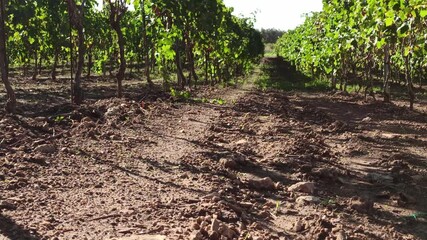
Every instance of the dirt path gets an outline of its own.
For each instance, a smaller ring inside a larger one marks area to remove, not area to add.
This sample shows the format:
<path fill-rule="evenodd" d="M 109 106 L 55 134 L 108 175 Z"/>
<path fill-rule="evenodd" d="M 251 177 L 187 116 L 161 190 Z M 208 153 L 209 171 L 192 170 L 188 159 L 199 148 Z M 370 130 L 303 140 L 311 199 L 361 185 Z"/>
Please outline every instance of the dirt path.
<path fill-rule="evenodd" d="M 224 105 L 181 101 L 171 101 L 163 97 L 144 98 L 144 103 L 117 99 L 94 101 L 78 109 L 43 116 L 1 117 L 0 128 L 2 132 L 0 154 L 3 160 L 0 164 L 0 231 L 6 239 L 125 239 L 147 239 L 148 234 L 154 239 L 170 239 L 427 239 L 425 183 L 427 179 L 427 118 L 424 113 L 410 112 L 400 107 L 375 102 L 367 103 L 354 96 L 294 93 L 276 91 L 262 92 L 252 88 L 199 89 L 196 96 L 211 99 L 221 98 L 227 101 Z M 61 134 L 52 139 L 52 133 Z"/>

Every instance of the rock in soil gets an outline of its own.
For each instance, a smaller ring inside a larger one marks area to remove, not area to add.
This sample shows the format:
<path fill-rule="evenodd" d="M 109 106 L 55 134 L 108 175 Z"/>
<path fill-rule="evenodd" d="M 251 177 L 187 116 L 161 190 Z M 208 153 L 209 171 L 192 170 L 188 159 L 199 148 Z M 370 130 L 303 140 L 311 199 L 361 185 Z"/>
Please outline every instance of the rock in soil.
<path fill-rule="evenodd" d="M 336 236 L 336 240 L 347 240 L 347 237 L 344 231 L 342 230 L 341 230 L 336 234 L 335 238 Z"/>
<path fill-rule="evenodd" d="M 403 202 L 404 203 L 416 203 L 416 201 L 414 197 L 410 196 L 409 195 L 402 192 L 398 194 L 399 198 L 399 200 Z"/>
<path fill-rule="evenodd" d="M 82 121 L 79 126 L 79 128 L 88 129 L 97 127 L 96 126 L 96 124 L 94 122 L 90 121 Z"/>
<path fill-rule="evenodd" d="M 356 200 L 352 200 L 350 207 L 358 212 L 363 213 L 367 213 L 373 209 L 374 204 L 373 202 L 369 200 L 365 200 L 355 199 Z"/>
<path fill-rule="evenodd" d="M 89 117 L 86 117 L 82 118 L 81 122 L 93 122 L 91 118 Z"/>
<path fill-rule="evenodd" d="M 393 181 L 393 177 L 388 175 L 381 174 L 375 173 L 368 173 L 365 177 L 369 182 L 374 183 L 379 183 L 383 184 L 388 182 L 392 182 Z"/>
<path fill-rule="evenodd" d="M 121 110 L 121 107 L 119 106 L 112 106 L 114 107 L 110 107 L 109 110 L 108 108 L 105 114 L 106 118 L 107 117 L 115 116 L 119 114 Z"/>
<path fill-rule="evenodd" d="M 1 234 L 0 235 L 0 240 L 11 240 L 11 239 Z"/>
<path fill-rule="evenodd" d="M 212 221 L 211 228 L 211 232 L 217 232 L 219 231 L 220 223 L 217 219 L 213 219 Z"/>
<path fill-rule="evenodd" d="M 247 143 L 248 143 L 248 141 L 244 139 L 242 139 L 240 140 L 235 142 L 235 145 L 243 145 Z"/>
<path fill-rule="evenodd" d="M 411 176 L 412 180 L 416 182 L 416 183 L 420 183 L 424 181 L 425 177 L 421 175 L 413 175 L 415 176 Z"/>
<path fill-rule="evenodd" d="M 197 223 L 193 223 L 192 228 L 192 229 L 196 230 L 200 230 L 200 225 Z"/>
<path fill-rule="evenodd" d="M 167 240 L 167 238 L 166 236 L 158 235 L 133 235 L 131 236 L 119 238 L 114 238 L 110 240 Z"/>
<path fill-rule="evenodd" d="M 210 232 L 209 239 L 212 240 L 219 240 L 220 238 L 220 236 L 218 232 L 212 232 L 211 234 Z"/>
<path fill-rule="evenodd" d="M 200 231 L 196 231 L 192 233 L 189 238 L 191 240 L 201 240 L 203 239 L 203 235 Z"/>
<path fill-rule="evenodd" d="M 13 203 L 9 201 L 5 200 L 1 201 L 0 202 L 0 209 L 13 210 L 17 209 L 17 206 Z"/>
<path fill-rule="evenodd" d="M 275 183 L 268 177 L 264 177 L 266 178 L 256 179 L 250 179 L 248 180 L 248 184 L 255 189 L 262 190 L 274 190 L 275 188 Z"/>
<path fill-rule="evenodd" d="M 41 165 L 47 165 L 46 158 L 41 154 L 36 154 L 32 156 L 30 155 L 28 155 L 24 156 L 24 160 L 28 162 L 29 162 Z"/>
<path fill-rule="evenodd" d="M 224 236 L 229 239 L 233 239 L 233 237 L 234 237 L 236 233 L 226 225 L 224 224 L 223 224 L 219 227 L 219 231 L 222 236 Z"/>
<path fill-rule="evenodd" d="M 361 122 L 368 122 L 372 121 L 372 118 L 370 117 L 366 117 L 362 119 Z"/>
<path fill-rule="evenodd" d="M 310 194 L 314 193 L 315 189 L 315 184 L 311 182 L 300 182 L 293 185 L 288 188 L 288 191 L 295 192 L 297 192 L 312 193 Z"/>
<path fill-rule="evenodd" d="M 296 232 L 300 232 L 304 230 L 305 228 L 304 229 L 304 225 L 302 221 L 303 220 L 298 220 L 294 225 L 294 229 L 292 229 Z"/>
<path fill-rule="evenodd" d="M 297 198 L 295 202 L 299 205 L 302 206 L 306 204 L 307 203 L 318 203 L 320 202 L 320 198 L 313 196 L 301 196 Z"/>
<path fill-rule="evenodd" d="M 52 144 L 43 144 L 38 146 L 34 149 L 36 152 L 50 154 L 56 152 L 56 146 Z"/>
<path fill-rule="evenodd" d="M 237 166 L 237 162 L 231 159 L 221 158 L 219 162 L 223 167 L 231 169 L 235 169 Z"/>

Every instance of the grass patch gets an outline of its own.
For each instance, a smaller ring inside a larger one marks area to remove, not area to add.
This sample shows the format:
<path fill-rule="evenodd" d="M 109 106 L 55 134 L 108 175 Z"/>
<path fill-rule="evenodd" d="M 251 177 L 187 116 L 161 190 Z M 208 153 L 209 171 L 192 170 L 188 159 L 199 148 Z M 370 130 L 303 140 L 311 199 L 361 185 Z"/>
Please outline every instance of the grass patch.
<path fill-rule="evenodd" d="M 264 53 L 264 57 L 277 57 L 277 54 L 275 52 L 271 51 L 272 52 L 266 52 Z"/>
<path fill-rule="evenodd" d="M 265 46 L 264 53 L 264 57 L 276 57 L 277 55 L 275 51 L 275 45 L 272 43 L 266 43 Z"/>
<path fill-rule="evenodd" d="M 191 98 L 191 94 L 190 92 L 185 90 L 181 91 L 175 89 L 171 87 L 170 90 L 170 94 L 173 98 L 181 100 L 189 100 Z"/>
<path fill-rule="evenodd" d="M 324 79 L 315 79 L 305 83 L 304 84 L 305 89 L 309 90 L 318 91 L 325 91 L 330 90 L 330 83 L 328 80 Z"/>
<path fill-rule="evenodd" d="M 288 91 L 296 90 L 301 91 L 325 91 L 330 90 L 330 84 L 328 80 L 322 79 L 321 80 L 317 79 L 313 80 L 304 76 L 297 74 L 270 74 L 265 72 L 264 68 L 263 71 L 254 82 L 257 87 L 262 90 L 275 89 L 283 90 Z"/>
<path fill-rule="evenodd" d="M 364 87 L 363 85 L 361 90 L 360 87 L 361 86 L 354 84 L 350 84 L 352 85 L 347 85 L 347 92 L 349 93 L 353 93 L 362 92 L 364 91 Z M 377 86 L 374 86 L 373 88 L 373 92 L 375 93 L 379 93 L 382 92 L 381 87 Z M 340 84 L 336 84 L 335 89 L 340 89 Z"/>
<path fill-rule="evenodd" d="M 190 102 L 207 103 L 218 105 L 224 105 L 228 102 L 227 101 L 221 98 L 207 99 L 209 98 L 199 98 L 193 97 L 191 96 L 191 92 L 185 90 L 181 91 L 175 89 L 171 87 L 170 90 L 170 94 L 172 98 L 176 101 Z"/>
<path fill-rule="evenodd" d="M 265 58 L 262 63 L 259 67 L 260 72 L 254 82 L 257 87 L 262 90 L 273 89 L 278 89 L 288 91 L 296 90 L 301 91 L 323 91 L 330 90 L 329 82 L 325 79 L 313 79 L 301 72 L 297 70 L 295 66 L 280 57 L 276 57 L 272 58 Z"/>

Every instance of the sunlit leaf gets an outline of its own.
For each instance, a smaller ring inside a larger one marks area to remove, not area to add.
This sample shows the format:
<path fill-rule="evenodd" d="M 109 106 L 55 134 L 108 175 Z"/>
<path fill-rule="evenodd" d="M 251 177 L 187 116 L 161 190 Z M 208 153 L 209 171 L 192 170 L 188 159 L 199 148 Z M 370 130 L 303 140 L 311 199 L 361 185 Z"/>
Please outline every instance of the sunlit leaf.
<path fill-rule="evenodd" d="M 386 27 L 387 27 L 391 26 L 394 22 L 394 17 L 392 18 L 387 18 L 385 19 L 385 23 Z"/>

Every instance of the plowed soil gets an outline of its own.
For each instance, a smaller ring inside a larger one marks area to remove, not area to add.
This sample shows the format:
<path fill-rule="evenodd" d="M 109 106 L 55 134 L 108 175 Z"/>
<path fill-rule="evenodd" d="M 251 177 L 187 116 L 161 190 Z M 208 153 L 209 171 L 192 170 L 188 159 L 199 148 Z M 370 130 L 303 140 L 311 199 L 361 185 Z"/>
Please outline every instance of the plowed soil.
<path fill-rule="evenodd" d="M 416 111 L 410 111 L 399 103 L 387 104 L 349 94 L 263 91 L 248 86 L 227 88 L 202 88 L 192 93 L 194 97 L 226 100 L 225 104 L 221 101 L 194 101 L 190 99 L 176 99 L 164 93 L 149 93 L 139 96 L 128 93 L 125 99 L 98 99 L 91 97 L 80 107 L 68 105 L 60 98 L 61 94 L 53 96 L 57 104 L 51 104 L 51 99 L 38 99 L 37 103 L 21 102 L 21 112 L 13 116 L 2 113 L 0 123 L 0 239 L 340 239 L 427 239 L 427 118 L 425 104 L 418 104 Z M 18 94 L 36 94 L 38 90 L 29 91 L 18 87 Z M 303 187 L 290 187 L 299 182 Z"/>

